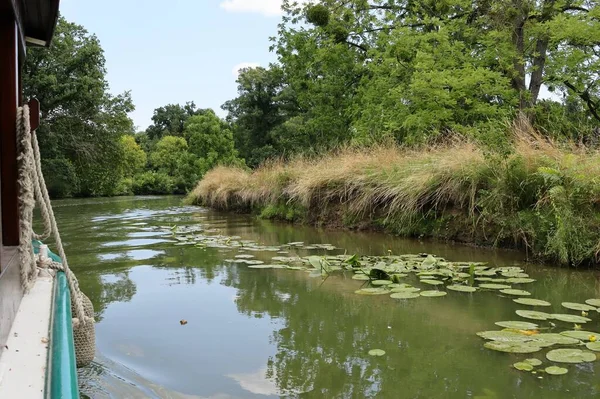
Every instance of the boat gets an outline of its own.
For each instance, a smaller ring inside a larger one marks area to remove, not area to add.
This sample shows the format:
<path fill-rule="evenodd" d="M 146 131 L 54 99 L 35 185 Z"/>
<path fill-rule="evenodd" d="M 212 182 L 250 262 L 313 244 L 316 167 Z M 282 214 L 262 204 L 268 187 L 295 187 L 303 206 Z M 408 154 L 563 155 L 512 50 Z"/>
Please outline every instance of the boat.
<path fill-rule="evenodd" d="M 20 399 L 39 398 L 63 399 L 79 398 L 77 375 L 77 366 L 91 361 L 95 345 L 93 331 L 93 312 L 90 301 L 83 300 L 76 279 L 68 267 L 41 173 L 35 130 L 40 122 L 39 102 L 34 99 L 24 99 L 21 84 L 21 69 L 29 46 L 48 47 L 52 40 L 59 13 L 59 0 L 0 0 L 0 237 L 0 398 Z M 51 252 L 31 229 L 34 201 L 39 202 L 47 229 L 54 235 L 59 256 Z M 83 338 L 87 347 L 75 346 Z"/>

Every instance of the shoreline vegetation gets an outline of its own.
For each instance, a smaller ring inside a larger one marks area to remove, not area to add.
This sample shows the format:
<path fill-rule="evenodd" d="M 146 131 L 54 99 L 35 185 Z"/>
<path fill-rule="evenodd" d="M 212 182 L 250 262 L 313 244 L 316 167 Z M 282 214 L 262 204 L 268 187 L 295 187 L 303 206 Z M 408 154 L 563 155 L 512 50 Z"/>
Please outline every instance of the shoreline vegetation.
<path fill-rule="evenodd" d="M 222 210 L 260 214 L 262 218 L 324 226 L 357 229 L 375 229 L 405 237 L 426 237 L 472 244 L 525 250 L 529 259 L 538 259 L 573 266 L 586 265 L 597 266 L 600 253 L 600 155 L 598 150 L 573 143 L 559 143 L 539 134 L 524 121 L 513 124 L 510 145 L 504 152 L 490 151 L 483 145 L 462 137 L 455 137 L 442 144 L 420 148 L 407 148 L 392 144 L 358 148 L 348 147 L 323 155 L 312 157 L 300 156 L 288 161 L 270 161 L 253 170 L 237 167 L 218 166 L 207 173 L 186 199 L 187 203 L 208 206 Z"/>

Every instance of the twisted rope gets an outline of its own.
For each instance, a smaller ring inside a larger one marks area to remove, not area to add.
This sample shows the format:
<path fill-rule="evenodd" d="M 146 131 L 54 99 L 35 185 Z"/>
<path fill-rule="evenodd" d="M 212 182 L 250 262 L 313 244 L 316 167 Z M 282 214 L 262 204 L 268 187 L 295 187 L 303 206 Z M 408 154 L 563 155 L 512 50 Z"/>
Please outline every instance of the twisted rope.
<path fill-rule="evenodd" d="M 19 252 L 21 256 L 21 283 L 27 293 L 37 278 L 37 266 L 64 271 L 69 286 L 70 294 L 76 317 L 73 321 L 74 329 L 89 322 L 93 322 L 93 318 L 86 316 L 82 296 L 77 279 L 69 267 L 68 263 L 42 172 L 39 147 L 35 132 L 31 132 L 28 105 L 18 108 L 17 121 L 18 149 L 20 154 L 17 159 L 19 167 L 19 199 L 21 211 L 20 224 L 20 237 Z M 47 259 L 36 259 L 33 250 L 32 238 L 48 238 L 50 234 L 54 235 L 56 247 L 63 263 L 53 262 Z M 36 201 L 39 205 L 44 225 L 44 234 L 38 235 L 32 230 L 33 212 Z"/>

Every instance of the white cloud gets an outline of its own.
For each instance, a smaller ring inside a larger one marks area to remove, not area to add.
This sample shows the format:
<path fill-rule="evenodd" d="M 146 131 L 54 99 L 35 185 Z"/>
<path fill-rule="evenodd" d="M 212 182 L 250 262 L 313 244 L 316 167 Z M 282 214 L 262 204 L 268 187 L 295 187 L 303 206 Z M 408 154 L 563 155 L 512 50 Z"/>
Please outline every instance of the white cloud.
<path fill-rule="evenodd" d="M 259 63 L 249 62 L 244 62 L 234 66 L 232 70 L 233 76 L 237 79 L 239 75 L 240 70 L 246 68 L 254 68 L 260 66 L 260 64 Z"/>
<path fill-rule="evenodd" d="M 277 16 L 282 15 L 282 10 L 281 8 L 283 0 L 223 0 L 219 6 L 229 12 L 248 13 L 258 13 L 267 16 Z M 297 0 L 300 4 L 309 2 L 313 0 Z"/>
<path fill-rule="evenodd" d="M 282 0 L 225 0 L 221 2 L 220 6 L 227 11 L 232 12 L 260 13 L 266 16 L 277 16 L 282 14 L 281 6 L 282 4 Z"/>

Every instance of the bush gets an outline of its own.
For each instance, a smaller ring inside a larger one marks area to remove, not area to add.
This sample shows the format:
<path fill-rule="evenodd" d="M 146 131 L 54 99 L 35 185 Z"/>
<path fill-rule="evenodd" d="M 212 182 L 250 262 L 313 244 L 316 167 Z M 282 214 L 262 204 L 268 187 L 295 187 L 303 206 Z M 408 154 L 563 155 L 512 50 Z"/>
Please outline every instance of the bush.
<path fill-rule="evenodd" d="M 171 177 L 164 173 L 153 171 L 149 171 L 136 175 L 133 180 L 132 190 L 135 195 L 171 194 L 174 192 L 175 186 L 173 179 Z"/>

